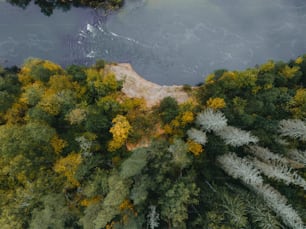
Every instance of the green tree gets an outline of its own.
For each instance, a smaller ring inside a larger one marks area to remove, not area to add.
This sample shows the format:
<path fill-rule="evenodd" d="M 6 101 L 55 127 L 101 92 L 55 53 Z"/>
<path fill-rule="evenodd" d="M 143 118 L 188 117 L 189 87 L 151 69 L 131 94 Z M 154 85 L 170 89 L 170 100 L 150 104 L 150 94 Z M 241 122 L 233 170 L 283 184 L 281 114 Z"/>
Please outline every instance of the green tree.
<path fill-rule="evenodd" d="M 177 102 L 174 98 L 170 97 L 165 97 L 160 103 L 160 104 L 158 108 L 158 113 L 160 114 L 161 120 L 162 120 L 164 124 L 168 123 L 176 117 L 179 113 L 179 107 Z"/>
<path fill-rule="evenodd" d="M 63 194 L 53 194 L 51 193 L 41 198 L 42 203 L 40 207 L 35 208 L 32 212 L 32 218 L 28 228 L 35 229 L 39 229 L 60 228 L 74 228 L 72 223 L 74 217 L 72 213 L 69 209 L 66 203 L 65 198 Z"/>

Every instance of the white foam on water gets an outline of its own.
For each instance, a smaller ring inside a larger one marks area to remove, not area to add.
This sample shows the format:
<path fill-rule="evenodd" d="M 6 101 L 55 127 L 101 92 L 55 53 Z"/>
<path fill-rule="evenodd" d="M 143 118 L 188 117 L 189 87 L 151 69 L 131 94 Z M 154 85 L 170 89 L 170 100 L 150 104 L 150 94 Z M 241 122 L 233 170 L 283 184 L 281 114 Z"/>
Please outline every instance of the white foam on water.
<path fill-rule="evenodd" d="M 173 82 L 194 83 L 201 81 L 203 76 L 219 68 L 234 69 L 242 69 L 263 63 L 268 59 L 285 60 L 305 52 L 305 45 L 306 15 L 305 9 L 306 5 L 302 0 L 300 4 L 285 0 L 279 0 L 262 4 L 266 0 L 231 0 L 241 2 L 241 10 L 231 6 L 231 3 L 226 3 L 221 0 L 191 0 L 187 3 L 183 0 L 126 0 L 126 4 L 122 9 L 106 18 L 95 14 L 93 19 L 85 23 L 77 36 L 77 49 L 81 49 L 84 57 L 91 58 L 103 58 L 116 61 L 130 61 L 138 72 L 154 82 L 169 84 Z"/>
<path fill-rule="evenodd" d="M 86 53 L 86 57 L 89 58 L 95 58 L 96 54 L 96 52 L 92 50 L 87 54 Z"/>
<path fill-rule="evenodd" d="M 91 32 L 92 33 L 93 33 L 95 29 L 92 25 L 88 24 L 86 26 L 87 31 Z"/>

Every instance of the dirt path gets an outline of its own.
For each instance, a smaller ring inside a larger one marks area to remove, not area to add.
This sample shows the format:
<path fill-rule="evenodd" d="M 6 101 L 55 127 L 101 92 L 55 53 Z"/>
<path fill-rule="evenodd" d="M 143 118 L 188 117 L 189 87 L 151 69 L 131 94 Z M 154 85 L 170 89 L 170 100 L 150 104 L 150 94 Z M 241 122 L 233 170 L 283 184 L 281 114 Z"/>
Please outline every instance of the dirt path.
<path fill-rule="evenodd" d="M 151 107 L 159 103 L 164 97 L 170 96 L 176 99 L 178 103 L 182 103 L 186 101 L 189 97 L 187 93 L 183 91 L 183 87 L 174 85 L 175 86 L 162 86 L 151 82 L 144 79 L 135 72 L 130 64 L 126 63 L 121 63 L 114 65 L 109 65 L 108 67 L 110 71 L 114 72 L 117 80 L 124 80 L 123 88 L 122 90 L 126 95 L 130 97 L 143 98 L 146 100 L 148 107 Z"/>

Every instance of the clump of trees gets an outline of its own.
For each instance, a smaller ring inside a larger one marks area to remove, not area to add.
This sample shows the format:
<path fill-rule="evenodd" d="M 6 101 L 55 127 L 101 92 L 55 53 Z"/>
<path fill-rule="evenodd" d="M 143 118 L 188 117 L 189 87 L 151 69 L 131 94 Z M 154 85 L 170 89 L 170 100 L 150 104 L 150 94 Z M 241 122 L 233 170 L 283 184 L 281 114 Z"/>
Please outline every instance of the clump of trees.
<path fill-rule="evenodd" d="M 115 76 L 104 68 L 105 64 L 102 60 L 91 67 L 70 66 L 65 69 L 47 60 L 28 59 L 20 69 L 0 69 L 0 223 L 2 228 L 109 228 L 224 228 L 305 228 L 306 214 L 305 190 L 306 186 L 306 134 L 305 111 L 306 57 L 300 57 L 288 63 L 270 61 L 260 66 L 240 72 L 221 70 L 209 75 L 203 85 L 189 90 L 190 100 L 180 105 L 173 98 L 167 97 L 155 107 L 149 109 L 142 98 L 128 98 L 121 92 L 122 82 L 116 80 Z"/>
<path fill-rule="evenodd" d="M 65 11 L 69 10 L 72 7 L 82 7 L 101 8 L 105 10 L 105 11 L 117 9 L 123 5 L 124 1 L 122 0 L 71 0 L 67 1 L 63 0 L 35 0 L 34 3 L 35 4 L 39 6 L 41 10 L 41 12 L 47 16 L 51 16 L 52 15 L 54 10 L 57 9 L 61 9 Z M 20 7 L 24 9 L 30 4 L 31 0 L 6 0 L 11 4 Z"/>

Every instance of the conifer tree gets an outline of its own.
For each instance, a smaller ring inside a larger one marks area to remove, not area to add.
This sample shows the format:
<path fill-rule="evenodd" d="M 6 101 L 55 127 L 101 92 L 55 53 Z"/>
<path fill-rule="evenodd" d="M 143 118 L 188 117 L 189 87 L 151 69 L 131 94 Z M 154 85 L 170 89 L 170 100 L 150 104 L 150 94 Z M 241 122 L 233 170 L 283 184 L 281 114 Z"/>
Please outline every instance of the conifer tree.
<path fill-rule="evenodd" d="M 284 120 L 280 121 L 280 127 L 279 131 L 281 135 L 282 136 L 294 138 L 301 140 L 306 141 L 306 126 L 304 122 L 300 120 L 296 119 L 287 119 L 289 120 Z"/>
<path fill-rule="evenodd" d="M 204 130 L 208 132 L 213 131 L 217 131 L 222 130 L 226 125 L 227 127 L 227 120 L 223 113 L 222 113 L 219 111 L 215 111 L 212 109 L 206 109 L 199 114 L 198 115 L 196 119 L 196 123 Z"/>

